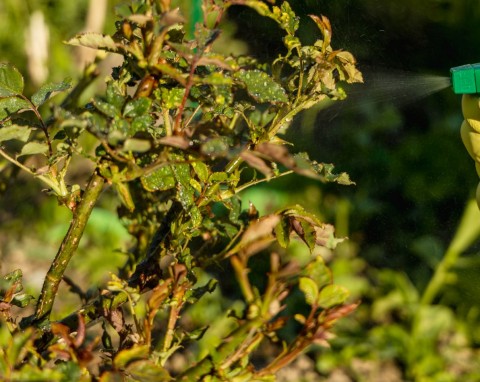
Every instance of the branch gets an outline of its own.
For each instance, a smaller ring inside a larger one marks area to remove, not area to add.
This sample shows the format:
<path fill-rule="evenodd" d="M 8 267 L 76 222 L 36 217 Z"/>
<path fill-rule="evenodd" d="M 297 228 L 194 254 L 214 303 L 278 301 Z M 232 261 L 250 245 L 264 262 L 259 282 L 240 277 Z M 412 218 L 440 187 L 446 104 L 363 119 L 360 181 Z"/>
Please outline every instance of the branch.
<path fill-rule="evenodd" d="M 35 322 L 42 322 L 49 318 L 58 289 L 61 280 L 70 260 L 77 249 L 90 215 L 104 185 L 104 179 L 95 171 L 90 180 L 84 192 L 82 199 L 77 208 L 74 212 L 74 216 L 69 229 L 62 243 L 58 252 L 47 273 L 36 308 L 35 315 Z"/>

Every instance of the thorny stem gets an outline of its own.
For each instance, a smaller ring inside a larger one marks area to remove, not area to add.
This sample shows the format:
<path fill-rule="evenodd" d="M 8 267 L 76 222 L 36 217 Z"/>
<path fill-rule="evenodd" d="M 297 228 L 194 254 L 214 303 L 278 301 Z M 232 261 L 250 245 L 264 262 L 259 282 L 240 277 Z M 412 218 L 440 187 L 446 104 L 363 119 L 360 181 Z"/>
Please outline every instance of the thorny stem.
<path fill-rule="evenodd" d="M 70 260 L 77 249 L 90 215 L 101 192 L 104 184 L 104 178 L 99 175 L 96 170 L 90 180 L 85 190 L 81 201 L 74 212 L 74 215 L 68 231 L 60 247 L 58 252 L 47 273 L 36 308 L 35 315 L 35 321 L 40 322 L 45 321 L 49 318 L 58 289 L 61 280 Z"/>

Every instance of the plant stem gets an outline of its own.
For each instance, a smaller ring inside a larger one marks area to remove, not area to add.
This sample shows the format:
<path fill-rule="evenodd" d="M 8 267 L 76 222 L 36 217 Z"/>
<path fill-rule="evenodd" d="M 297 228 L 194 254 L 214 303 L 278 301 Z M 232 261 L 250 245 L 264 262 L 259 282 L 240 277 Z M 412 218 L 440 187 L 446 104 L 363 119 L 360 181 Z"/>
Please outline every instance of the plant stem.
<path fill-rule="evenodd" d="M 450 270 L 455 264 L 460 256 L 480 235 L 480 214 L 475 200 L 470 200 L 465 209 L 459 226 L 441 262 L 436 268 L 435 272 L 423 294 L 421 301 L 421 305 L 428 305 L 432 303 L 443 286 L 448 283 Z"/>
<path fill-rule="evenodd" d="M 90 180 L 85 190 L 81 201 L 74 212 L 74 216 L 67 233 L 47 273 L 36 308 L 35 315 L 35 321 L 40 322 L 48 320 L 50 315 L 60 282 L 71 258 L 77 249 L 92 210 L 100 194 L 104 184 L 104 179 L 95 171 Z"/>
<path fill-rule="evenodd" d="M 169 110 L 165 108 L 162 108 L 162 115 L 164 120 L 164 124 L 165 128 L 166 136 L 172 136 L 172 128 L 170 120 Z"/>

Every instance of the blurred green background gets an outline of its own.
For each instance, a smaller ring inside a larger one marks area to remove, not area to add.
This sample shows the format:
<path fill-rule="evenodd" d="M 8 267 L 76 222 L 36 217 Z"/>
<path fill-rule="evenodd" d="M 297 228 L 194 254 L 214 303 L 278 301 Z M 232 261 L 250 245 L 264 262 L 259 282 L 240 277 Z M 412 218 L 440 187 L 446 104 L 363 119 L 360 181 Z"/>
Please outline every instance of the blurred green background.
<path fill-rule="evenodd" d="M 476 240 L 480 217 L 476 209 L 470 210 L 467 224 L 456 232 L 468 201 L 473 196 L 478 179 L 473 164 L 460 140 L 459 129 L 462 119 L 459 97 L 448 88 L 425 98 L 418 98 L 430 84 L 422 75 L 448 76 L 450 67 L 480 61 L 480 4 L 472 0 L 292 0 L 291 4 L 303 21 L 300 32 L 303 40 L 310 43 L 319 37 L 307 14 L 324 14 L 331 20 L 333 28 L 333 47 L 352 51 L 365 75 L 365 84 L 348 89 L 349 98 L 330 107 L 323 105 L 297 118 L 286 138 L 318 161 L 334 163 L 339 171 L 347 171 L 357 186 L 324 185 L 297 177 L 283 178 L 247 191 L 242 197 L 245 202 L 252 201 L 260 211 L 267 212 L 287 204 L 300 203 L 337 227 L 337 234 L 351 239 L 332 253 L 325 253 L 337 280 L 350 288 L 353 299 L 363 302 L 355 315 L 341 322 L 331 349 L 315 349 L 308 359 L 316 374 L 303 380 L 358 381 L 480 381 L 479 347 L 480 343 L 480 260 Z M 78 77 L 85 62 L 93 59 L 92 52 L 75 49 L 60 43 L 78 32 L 88 30 L 112 32 L 114 19 L 112 9 L 120 1 L 0 0 L 0 61 L 14 63 L 24 74 L 30 92 L 47 80 L 60 80 L 67 76 Z M 12 175 L 1 161 L 0 232 L 0 257 L 2 274 L 18 267 L 25 268 L 26 281 L 33 290 L 41 285 L 46 268 L 68 226 L 69 217 L 41 189 L 39 185 L 20 175 L 21 189 L 10 179 Z M 115 209 L 107 190 L 101 207 L 94 213 L 75 264 L 70 267 L 85 283 L 95 284 L 124 262 L 129 237 L 116 218 Z M 228 49 L 238 54 L 249 52 L 263 61 L 275 57 L 283 49 L 279 29 L 253 12 L 237 6 L 230 9 L 224 35 L 217 49 Z M 456 233 L 465 234 L 466 229 L 475 240 L 466 240 L 430 302 L 421 299 Z M 35 26 L 35 44 L 25 45 L 32 22 Z M 193 2 L 183 1 L 179 4 L 188 15 Z M 293 248 L 292 256 L 304 256 L 300 249 Z"/>

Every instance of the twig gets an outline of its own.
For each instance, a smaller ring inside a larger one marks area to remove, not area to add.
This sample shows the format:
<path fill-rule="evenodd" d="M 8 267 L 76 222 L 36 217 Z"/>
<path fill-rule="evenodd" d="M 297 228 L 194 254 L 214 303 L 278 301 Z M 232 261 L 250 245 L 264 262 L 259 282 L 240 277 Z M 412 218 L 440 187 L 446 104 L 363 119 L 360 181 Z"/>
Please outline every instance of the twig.
<path fill-rule="evenodd" d="M 58 195 L 62 196 L 66 196 L 66 191 L 61 188 L 57 183 L 48 177 L 43 175 L 38 175 L 20 162 L 13 158 L 6 152 L 0 149 L 0 155 L 13 164 L 31 175 L 39 179 L 43 182 L 49 187 Z"/>
<path fill-rule="evenodd" d="M 22 94 L 18 95 L 18 96 L 24 100 L 31 105 L 30 111 L 31 110 L 32 110 L 41 124 L 41 128 L 45 136 L 47 142 L 49 153 L 49 157 L 53 157 L 53 150 L 47 127 L 43 119 L 36 106 L 32 101 Z"/>
<path fill-rule="evenodd" d="M 180 132 L 181 130 L 180 124 L 181 126 L 182 117 L 188 98 L 189 94 L 194 82 L 194 73 L 196 69 L 198 60 L 201 58 L 198 54 L 195 54 L 192 60 L 191 66 L 187 82 L 185 86 L 185 92 L 178 110 L 174 125 L 174 132 Z"/>

